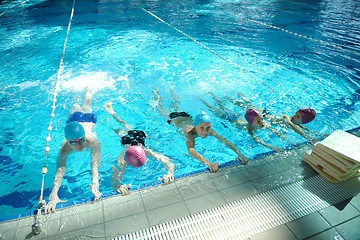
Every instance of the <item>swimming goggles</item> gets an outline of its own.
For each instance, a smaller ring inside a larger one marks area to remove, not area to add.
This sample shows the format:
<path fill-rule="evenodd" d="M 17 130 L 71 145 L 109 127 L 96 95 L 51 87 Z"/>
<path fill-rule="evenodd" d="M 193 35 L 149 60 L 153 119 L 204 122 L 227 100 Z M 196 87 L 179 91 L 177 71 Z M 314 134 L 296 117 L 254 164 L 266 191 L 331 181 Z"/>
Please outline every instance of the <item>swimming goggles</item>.
<path fill-rule="evenodd" d="M 80 144 L 85 142 L 85 136 L 83 137 L 76 141 L 77 140 L 74 140 L 68 141 L 71 146 L 76 146 L 74 145 Z"/>

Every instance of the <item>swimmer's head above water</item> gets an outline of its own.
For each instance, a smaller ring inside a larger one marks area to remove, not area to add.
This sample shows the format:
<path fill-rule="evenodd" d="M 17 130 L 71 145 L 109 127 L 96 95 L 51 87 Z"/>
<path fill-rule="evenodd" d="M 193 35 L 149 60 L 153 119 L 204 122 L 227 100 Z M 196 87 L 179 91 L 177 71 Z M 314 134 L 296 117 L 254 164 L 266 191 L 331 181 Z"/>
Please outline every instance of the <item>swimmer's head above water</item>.
<path fill-rule="evenodd" d="M 141 146 L 135 145 L 133 145 L 128 147 L 125 153 L 125 157 L 124 158 L 127 163 L 132 166 L 137 168 L 142 166 L 145 164 L 146 160 L 146 155 L 144 150 Z"/>
<path fill-rule="evenodd" d="M 198 114 L 195 118 L 194 127 L 197 134 L 202 138 L 206 138 L 208 135 L 211 129 L 211 120 L 210 116 L 205 113 L 207 112 L 202 111 L 202 112 Z"/>
<path fill-rule="evenodd" d="M 65 135 L 65 139 L 67 140 L 70 145 L 70 147 L 77 151 L 81 152 L 82 151 L 84 147 L 83 144 L 85 141 L 85 133 L 84 129 L 81 124 L 75 121 L 74 121 L 67 123 L 64 130 Z"/>
<path fill-rule="evenodd" d="M 296 124 L 305 124 L 310 122 L 314 119 L 315 119 L 316 114 L 315 110 L 312 109 L 308 107 L 302 107 L 304 108 L 300 108 L 291 118 L 291 121 Z"/>
<path fill-rule="evenodd" d="M 260 128 L 264 127 L 265 123 L 264 122 L 262 114 L 259 111 L 255 109 L 248 109 L 245 114 L 245 118 L 249 124 L 254 126 L 258 128 Z"/>

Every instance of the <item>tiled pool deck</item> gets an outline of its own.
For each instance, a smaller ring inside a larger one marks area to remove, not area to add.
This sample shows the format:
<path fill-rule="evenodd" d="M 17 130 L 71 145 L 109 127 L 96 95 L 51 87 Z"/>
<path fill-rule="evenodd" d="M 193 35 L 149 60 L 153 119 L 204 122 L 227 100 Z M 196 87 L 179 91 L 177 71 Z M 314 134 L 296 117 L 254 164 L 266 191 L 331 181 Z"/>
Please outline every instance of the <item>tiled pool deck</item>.
<path fill-rule="evenodd" d="M 221 169 L 216 173 L 204 173 L 180 179 L 169 185 L 161 185 L 132 193 L 127 196 L 116 196 L 100 200 L 94 203 L 75 206 L 59 210 L 53 214 L 41 216 L 40 221 L 43 229 L 40 235 L 33 236 L 31 227 L 34 222 L 34 216 L 0 223 L 0 239 L 111 239 L 118 236 L 147 228 L 162 223 L 216 207 L 266 191 L 299 181 L 318 174 L 305 163 L 304 164 L 302 153 L 309 150 L 312 146 L 305 146 L 298 149 L 288 151 L 284 153 L 271 155 L 251 162 L 247 166 L 238 165 Z M 360 239 L 360 194 L 335 206 L 328 207 L 295 220 L 250 237 L 251 240 L 274 239 L 278 240 L 305 239 L 344 239 L 349 240 Z M 360 131 L 352 133 L 360 137 Z"/>

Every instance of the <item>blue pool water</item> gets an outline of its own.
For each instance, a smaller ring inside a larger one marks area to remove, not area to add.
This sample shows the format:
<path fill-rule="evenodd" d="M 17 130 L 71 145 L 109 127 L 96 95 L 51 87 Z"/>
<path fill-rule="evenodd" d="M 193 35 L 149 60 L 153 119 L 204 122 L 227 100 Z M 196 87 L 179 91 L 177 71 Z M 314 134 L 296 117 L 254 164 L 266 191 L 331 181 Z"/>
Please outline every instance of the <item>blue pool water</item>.
<path fill-rule="evenodd" d="M 98 118 L 96 130 L 102 146 L 102 159 L 99 167 L 100 181 L 100 191 L 104 194 L 111 193 L 111 168 L 121 151 L 119 139 L 112 129 L 118 125 L 103 109 L 103 104 L 111 100 L 118 115 L 136 128 L 145 130 L 150 137 L 147 145 L 175 160 L 175 176 L 182 176 L 205 168 L 188 155 L 183 138 L 154 111 L 155 105 L 152 90 L 157 87 L 164 99 L 165 106 L 169 107 L 170 89 L 174 90 L 181 100 L 181 108 L 193 115 L 208 108 L 200 101 L 200 97 L 213 104 L 208 92 L 213 92 L 230 109 L 243 113 L 244 111 L 226 101 L 226 97 L 236 97 L 238 92 L 253 99 L 254 104 L 265 108 L 273 114 L 291 114 L 297 110 L 297 105 L 313 107 L 317 112 L 317 119 L 308 124 L 309 128 L 323 134 L 329 134 L 336 129 L 349 130 L 360 126 L 360 56 L 360 13 L 358 1 L 323 0 L 313 1 L 232 1 L 228 0 L 144 1 L 108 1 L 77 0 L 74 15 L 65 53 L 59 93 L 52 130 L 44 193 L 45 200 L 50 193 L 55 172 L 57 152 L 63 139 L 63 128 L 72 103 L 82 103 L 84 86 L 89 86 L 94 90 L 93 109 Z M 0 141 L 0 219 L 36 209 L 40 193 L 42 176 L 40 172 L 44 162 L 45 139 L 50 119 L 52 96 L 73 1 L 38 0 L 19 4 L 23 1 L 0 1 L 0 65 L 0 130 L 1 134 Z M 60 198 L 71 201 L 91 198 L 91 193 L 87 186 L 91 182 L 90 153 L 74 154 L 69 157 L 67 171 L 59 192 Z M 242 153 L 252 159 L 261 154 L 269 152 L 267 148 L 256 144 L 245 132 L 235 129 L 228 123 L 212 115 L 214 119 L 213 128 L 237 146 Z M 155 181 L 166 172 L 163 166 L 151 158 L 142 169 L 128 168 L 124 182 L 133 184 L 133 190 Z M 237 157 L 233 152 L 213 139 L 198 139 L 196 149 L 210 160 L 225 164 Z M 222 56 L 226 61 L 147 13 L 140 8 L 145 8 Z M 268 132 L 264 131 L 256 134 L 269 143 L 285 148 L 287 144 Z M 295 143 L 301 143 L 305 140 L 287 130 L 279 129 Z M 309 39 L 251 21 L 269 24 L 314 39 Z"/>

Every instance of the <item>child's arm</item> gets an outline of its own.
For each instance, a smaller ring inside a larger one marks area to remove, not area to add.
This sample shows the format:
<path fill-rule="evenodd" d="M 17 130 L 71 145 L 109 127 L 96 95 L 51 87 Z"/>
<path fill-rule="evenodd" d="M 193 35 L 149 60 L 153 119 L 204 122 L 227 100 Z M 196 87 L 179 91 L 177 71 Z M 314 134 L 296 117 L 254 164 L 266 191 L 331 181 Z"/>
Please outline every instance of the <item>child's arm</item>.
<path fill-rule="evenodd" d="M 217 172 L 219 167 L 219 163 L 212 163 L 208 160 L 202 156 L 202 155 L 195 151 L 195 139 L 194 135 L 187 133 L 186 143 L 189 155 L 191 156 L 202 163 L 203 164 L 208 167 L 211 172 Z"/>
<path fill-rule="evenodd" d="M 215 137 L 222 143 L 234 151 L 238 156 L 244 165 L 248 163 L 248 158 L 243 155 L 236 147 L 236 146 L 232 144 L 232 143 L 222 136 L 220 135 L 212 129 L 211 128 L 210 135 Z"/>
<path fill-rule="evenodd" d="M 255 136 L 252 132 L 249 132 L 249 133 L 252 137 L 256 143 L 262 144 L 262 145 L 271 149 L 278 153 L 281 152 L 285 151 L 284 150 L 278 147 L 274 146 L 271 145 L 264 142 L 259 138 Z"/>
<path fill-rule="evenodd" d="M 90 189 L 92 192 L 94 196 L 94 200 L 96 200 L 100 199 L 102 195 L 100 191 L 99 190 L 99 181 L 98 164 L 100 163 L 101 153 L 101 146 L 99 141 L 94 133 L 93 133 L 89 136 L 87 136 L 87 141 L 89 141 L 89 147 L 91 151 L 91 159 L 92 179 L 92 183 L 89 184 Z"/>
<path fill-rule="evenodd" d="M 164 165 L 166 166 L 167 170 L 167 174 L 164 175 L 163 178 L 161 178 L 164 182 L 166 184 L 174 182 L 174 165 L 169 158 L 161 154 L 155 152 L 150 149 L 146 148 L 145 147 L 145 152 L 147 156 L 150 156 L 159 161 Z"/>
<path fill-rule="evenodd" d="M 317 133 L 309 129 L 303 125 L 299 125 L 299 127 L 303 128 L 306 132 L 307 131 L 316 136 L 319 135 Z"/>
<path fill-rule="evenodd" d="M 266 129 L 267 128 L 272 132 L 274 133 L 283 140 L 287 142 L 288 144 L 293 145 L 293 143 L 288 140 L 284 134 L 280 132 L 275 129 L 270 127 L 271 126 L 266 125 Z"/>
<path fill-rule="evenodd" d="M 66 142 L 65 140 L 60 148 L 57 160 L 57 167 L 52 189 L 49 199 L 49 201 L 45 207 L 45 213 L 55 212 L 56 204 L 58 203 L 62 203 L 67 202 L 62 200 L 58 197 L 58 191 L 61 185 L 61 183 L 66 171 L 66 164 L 68 156 L 71 152 L 71 150 L 69 146 Z"/>
<path fill-rule="evenodd" d="M 318 140 L 314 138 L 311 138 L 311 137 L 304 133 L 300 127 L 292 122 L 291 121 L 290 117 L 286 115 L 283 116 L 283 117 L 286 123 L 297 133 L 306 139 L 311 142 L 315 142 Z"/>
<path fill-rule="evenodd" d="M 113 165 L 112 169 L 113 171 L 112 176 L 112 180 L 114 183 L 114 185 L 113 186 L 116 191 L 121 194 L 126 195 L 130 193 L 129 189 L 131 188 L 131 184 L 126 185 L 126 184 L 121 185 L 120 181 L 123 179 L 123 175 L 125 174 L 125 168 L 127 164 L 124 159 L 124 154 L 121 154 L 118 158 L 118 162 L 120 169 L 120 170 Z"/>
<path fill-rule="evenodd" d="M 322 138 L 325 138 L 329 136 L 329 134 L 319 134 L 313 131 L 302 125 L 299 126 L 303 128 L 303 129 L 316 136 L 318 136 Z M 319 141 L 317 139 L 313 138 L 313 142 Z"/>

